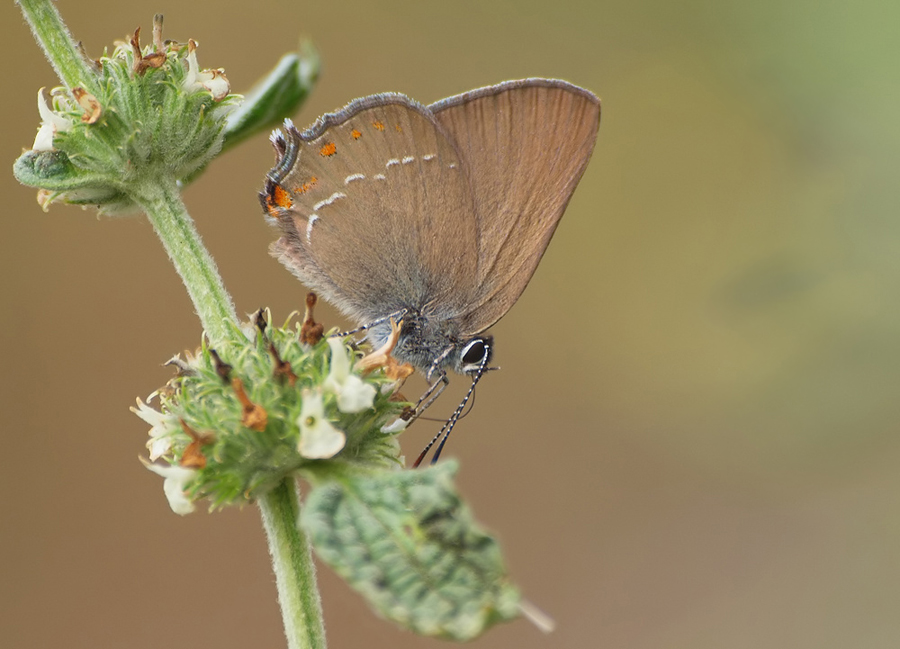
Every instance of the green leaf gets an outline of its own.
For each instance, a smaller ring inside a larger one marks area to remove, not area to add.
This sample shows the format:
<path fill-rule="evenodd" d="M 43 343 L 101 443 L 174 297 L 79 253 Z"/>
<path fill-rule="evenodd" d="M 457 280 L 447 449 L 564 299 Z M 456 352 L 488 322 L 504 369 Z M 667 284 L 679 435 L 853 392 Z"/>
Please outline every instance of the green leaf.
<path fill-rule="evenodd" d="M 50 202 L 58 198 L 66 202 L 75 204 L 103 206 L 104 211 L 112 213 L 134 211 L 134 206 L 130 199 L 104 174 L 78 168 L 73 164 L 65 152 L 56 150 L 50 151 L 25 151 L 14 163 L 13 172 L 17 180 L 24 185 L 41 188 L 46 191 L 46 195 L 39 200 L 45 210 Z"/>
<path fill-rule="evenodd" d="M 293 114 L 305 100 L 319 76 L 319 58 L 313 47 L 308 41 L 301 42 L 300 53 L 291 53 L 284 56 L 272 71 L 247 94 L 242 104 L 228 116 L 225 129 L 225 139 L 223 150 L 231 147 L 261 130 L 277 126 L 284 118 Z"/>
<path fill-rule="evenodd" d="M 451 461 L 423 470 L 391 471 L 352 476 L 314 488 L 303 507 L 300 522 L 320 557 L 362 594 L 380 614 L 419 634 L 463 640 L 474 638 L 495 623 L 518 617 L 520 595 L 507 576 L 497 542 L 476 524 L 468 507 L 463 503 L 451 482 L 457 465 Z"/>

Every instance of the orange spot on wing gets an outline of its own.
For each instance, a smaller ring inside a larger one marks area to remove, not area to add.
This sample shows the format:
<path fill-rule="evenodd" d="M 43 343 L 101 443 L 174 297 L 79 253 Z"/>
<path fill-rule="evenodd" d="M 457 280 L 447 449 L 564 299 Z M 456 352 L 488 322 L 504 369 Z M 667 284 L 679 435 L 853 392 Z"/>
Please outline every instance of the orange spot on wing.
<path fill-rule="evenodd" d="M 376 130 L 380 131 L 384 131 L 385 129 L 384 123 L 379 120 L 377 120 L 372 123 Z"/>
<path fill-rule="evenodd" d="M 284 188 L 277 184 L 275 184 L 266 199 L 267 209 L 269 213 L 274 215 L 277 210 L 275 208 L 288 208 L 292 206 L 292 201 L 289 193 Z"/>
<path fill-rule="evenodd" d="M 351 136 L 352 136 L 354 140 L 356 140 L 360 138 L 362 134 L 359 130 L 355 129 L 354 128 L 351 132 Z"/>
<path fill-rule="evenodd" d="M 297 187 L 295 190 L 298 193 L 302 194 L 306 193 L 312 189 L 317 183 L 317 177 L 311 177 L 309 181 Z"/>
<path fill-rule="evenodd" d="M 395 128 L 397 132 L 402 132 L 402 129 L 400 125 L 395 125 Z"/>
<path fill-rule="evenodd" d="M 336 153 L 336 146 L 334 142 L 328 142 L 319 149 L 319 154 L 324 157 L 330 157 Z"/>

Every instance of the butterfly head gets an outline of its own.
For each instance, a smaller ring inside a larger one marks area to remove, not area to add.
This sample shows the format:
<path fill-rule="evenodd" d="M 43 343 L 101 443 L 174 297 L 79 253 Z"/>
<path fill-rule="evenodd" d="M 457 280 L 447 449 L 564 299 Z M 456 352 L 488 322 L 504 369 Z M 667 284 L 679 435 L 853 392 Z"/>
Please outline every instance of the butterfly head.
<path fill-rule="evenodd" d="M 493 351 L 493 336 L 479 336 L 458 343 L 454 346 L 454 350 L 450 358 L 452 367 L 457 373 L 469 375 L 482 372 L 491 359 Z"/>

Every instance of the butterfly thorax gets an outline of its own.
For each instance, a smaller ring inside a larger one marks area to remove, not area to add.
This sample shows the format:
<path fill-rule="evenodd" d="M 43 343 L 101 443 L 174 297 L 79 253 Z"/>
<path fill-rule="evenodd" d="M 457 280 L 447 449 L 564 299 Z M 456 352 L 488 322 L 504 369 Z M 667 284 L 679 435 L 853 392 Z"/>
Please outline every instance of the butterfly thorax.
<path fill-rule="evenodd" d="M 450 369 L 461 373 L 465 371 L 460 361 L 460 350 L 470 341 L 461 338 L 453 320 L 410 309 L 401 319 L 401 334 L 392 355 L 402 362 L 407 362 L 426 374 L 439 370 Z M 369 338 L 375 348 L 379 347 L 386 342 L 391 330 L 389 321 L 375 325 L 369 331 Z"/>

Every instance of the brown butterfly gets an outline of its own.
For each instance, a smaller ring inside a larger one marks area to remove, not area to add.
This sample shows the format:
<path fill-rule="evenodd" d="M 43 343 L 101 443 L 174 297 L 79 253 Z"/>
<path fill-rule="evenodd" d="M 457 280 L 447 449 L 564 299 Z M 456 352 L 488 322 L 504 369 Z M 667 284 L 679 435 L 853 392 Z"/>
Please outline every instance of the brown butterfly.
<path fill-rule="evenodd" d="M 448 384 L 447 369 L 473 377 L 469 392 L 416 462 L 417 466 L 437 439 L 442 438 L 431 463 L 435 462 L 492 356 L 493 338 L 483 333 L 507 313 L 527 286 L 590 159 L 599 126 L 600 102 L 593 93 L 564 81 L 532 78 L 481 88 L 425 106 L 401 94 L 387 93 L 356 99 L 338 112 L 325 115 L 301 133 L 289 121 L 271 136 L 278 157 L 260 196 L 264 209 L 281 230 L 282 237 L 271 246 L 271 252 L 304 283 L 362 326 L 375 346 L 383 344 L 389 335 L 391 317 L 401 321 L 401 334 L 393 355 L 421 369 L 431 384 L 417 405 L 416 414 L 425 409 Z"/>

